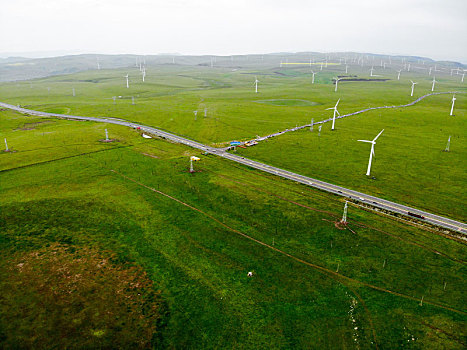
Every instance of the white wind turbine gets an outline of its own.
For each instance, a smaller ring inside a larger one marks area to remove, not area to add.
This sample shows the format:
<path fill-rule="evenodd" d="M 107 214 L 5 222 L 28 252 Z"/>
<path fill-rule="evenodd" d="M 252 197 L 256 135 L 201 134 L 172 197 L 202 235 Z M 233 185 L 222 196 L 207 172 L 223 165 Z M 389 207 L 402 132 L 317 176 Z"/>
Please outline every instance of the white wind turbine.
<path fill-rule="evenodd" d="M 454 107 L 456 99 L 454 94 L 453 96 L 452 101 L 451 111 L 450 112 L 450 116 L 453 116 Z"/>
<path fill-rule="evenodd" d="M 332 129 L 330 130 L 334 130 L 335 128 L 335 121 L 336 115 L 337 113 L 340 117 L 340 114 L 337 109 L 337 107 L 339 103 L 340 99 L 339 98 L 335 106 L 330 108 L 325 109 L 328 110 L 334 110 L 333 117 L 332 125 Z"/>
<path fill-rule="evenodd" d="M 372 66 L 370 70 L 370 77 L 374 77 L 373 76 L 374 67 Z"/>
<path fill-rule="evenodd" d="M 435 83 L 438 82 L 434 79 L 436 78 L 434 76 L 432 82 L 432 87 L 431 91 L 433 92 L 435 87 Z"/>
<path fill-rule="evenodd" d="M 402 70 L 398 70 L 397 72 L 398 72 L 397 80 L 400 80 L 400 75 Z"/>
<path fill-rule="evenodd" d="M 255 93 L 258 93 L 258 83 L 259 81 L 255 75 L 255 83 L 254 81 L 255 87 Z"/>
<path fill-rule="evenodd" d="M 126 79 L 126 87 L 129 88 L 129 74 L 126 74 L 128 75 L 124 76 Z"/>
<path fill-rule="evenodd" d="M 311 69 L 312 77 L 312 84 L 314 84 L 315 76 L 315 74 L 318 74 L 316 73 L 312 70 Z"/>
<path fill-rule="evenodd" d="M 338 84 L 338 83 L 342 78 L 335 77 L 334 80 L 335 78 L 335 92 L 337 92 Z"/>
<path fill-rule="evenodd" d="M 461 80 L 462 84 L 464 81 L 465 72 L 463 72 Z"/>
<path fill-rule="evenodd" d="M 419 83 L 414 82 L 411 80 L 410 80 L 412 84 L 411 92 L 411 96 L 413 96 L 414 90 L 414 86 Z"/>
<path fill-rule="evenodd" d="M 142 69 L 142 81 L 144 82 L 145 81 L 146 71 L 144 66 Z"/>
<path fill-rule="evenodd" d="M 359 140 L 357 141 L 370 143 L 372 144 L 370 153 L 369 162 L 366 174 L 368 176 L 370 176 L 371 166 L 372 162 L 372 158 L 375 156 L 374 147 L 379 136 L 383 133 L 384 129 L 371 141 L 367 140 Z"/>

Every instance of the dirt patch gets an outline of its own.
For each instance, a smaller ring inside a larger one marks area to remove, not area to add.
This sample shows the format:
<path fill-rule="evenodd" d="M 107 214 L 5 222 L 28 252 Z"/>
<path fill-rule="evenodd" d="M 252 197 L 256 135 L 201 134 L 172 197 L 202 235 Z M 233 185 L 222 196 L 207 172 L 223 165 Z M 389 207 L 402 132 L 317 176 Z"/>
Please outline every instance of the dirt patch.
<path fill-rule="evenodd" d="M 153 158 L 157 159 L 160 157 L 151 154 L 145 153 L 140 153 L 143 155 Z"/>
<path fill-rule="evenodd" d="M 124 262 L 116 255 L 110 252 L 85 247 L 53 245 L 32 252 L 18 253 L 0 261 L 0 293 L 2 297 L 0 305 L 2 337 L 0 339 L 0 348 L 76 348 L 78 343 L 83 348 L 98 348 L 102 349 L 119 348 L 153 348 L 155 336 L 160 329 L 160 322 L 166 313 L 165 304 L 161 297 L 161 292 L 157 290 L 148 276 L 140 266 Z"/>
<path fill-rule="evenodd" d="M 41 122 L 26 123 L 22 126 L 15 129 L 13 130 L 18 131 L 23 131 L 32 130 L 36 129 L 37 126 L 43 124 L 54 123 L 51 121 L 39 121 Z"/>
<path fill-rule="evenodd" d="M 105 143 L 120 142 L 116 139 L 101 139 L 98 141 Z"/>

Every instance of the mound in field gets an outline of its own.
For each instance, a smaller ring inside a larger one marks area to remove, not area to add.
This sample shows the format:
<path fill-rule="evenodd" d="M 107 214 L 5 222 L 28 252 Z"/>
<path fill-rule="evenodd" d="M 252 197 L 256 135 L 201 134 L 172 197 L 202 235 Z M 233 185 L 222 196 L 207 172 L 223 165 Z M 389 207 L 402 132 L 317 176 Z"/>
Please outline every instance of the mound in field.
<path fill-rule="evenodd" d="M 158 331 L 164 308 L 160 292 L 153 289 L 152 282 L 140 267 L 121 263 L 115 255 L 90 248 L 54 244 L 51 246 L 27 253 L 18 253 L 0 262 L 0 312 L 3 316 L 0 322 L 0 348 L 104 348 L 149 348 L 153 346 L 154 336 Z"/>

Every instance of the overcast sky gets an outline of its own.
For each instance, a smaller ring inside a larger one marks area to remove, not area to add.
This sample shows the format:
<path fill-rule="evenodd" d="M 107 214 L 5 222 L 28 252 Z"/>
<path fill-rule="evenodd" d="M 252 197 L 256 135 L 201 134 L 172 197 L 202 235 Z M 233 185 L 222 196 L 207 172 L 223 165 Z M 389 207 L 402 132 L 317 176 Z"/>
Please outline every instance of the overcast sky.
<path fill-rule="evenodd" d="M 65 53 L 128 53 L 145 54 L 168 53 L 197 54 L 237 54 L 291 51 L 352 51 L 388 54 L 401 54 L 425 56 L 440 60 L 455 60 L 467 63 L 467 0 L 195 0 L 0 0 L 0 53 L 50 51 Z"/>

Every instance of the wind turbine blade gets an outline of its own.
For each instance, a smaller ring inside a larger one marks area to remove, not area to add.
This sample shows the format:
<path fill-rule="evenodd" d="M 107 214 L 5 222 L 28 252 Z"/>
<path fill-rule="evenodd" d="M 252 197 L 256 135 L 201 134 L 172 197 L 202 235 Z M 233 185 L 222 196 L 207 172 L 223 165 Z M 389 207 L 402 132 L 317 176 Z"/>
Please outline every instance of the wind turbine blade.
<path fill-rule="evenodd" d="M 338 105 L 339 104 L 340 98 L 339 98 L 335 106 L 336 109 Z"/>
<path fill-rule="evenodd" d="M 340 116 L 340 114 L 337 109 L 338 108 L 335 109 L 337 114 Z"/>
<path fill-rule="evenodd" d="M 373 142 L 375 142 L 382 133 L 383 133 L 384 129 L 373 139 Z"/>
<path fill-rule="evenodd" d="M 332 110 L 336 108 L 334 107 L 330 107 L 332 108 L 327 108 L 324 110 Z"/>
<path fill-rule="evenodd" d="M 373 143 L 373 141 L 365 140 L 356 140 L 362 142 Z"/>

